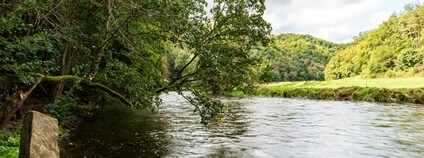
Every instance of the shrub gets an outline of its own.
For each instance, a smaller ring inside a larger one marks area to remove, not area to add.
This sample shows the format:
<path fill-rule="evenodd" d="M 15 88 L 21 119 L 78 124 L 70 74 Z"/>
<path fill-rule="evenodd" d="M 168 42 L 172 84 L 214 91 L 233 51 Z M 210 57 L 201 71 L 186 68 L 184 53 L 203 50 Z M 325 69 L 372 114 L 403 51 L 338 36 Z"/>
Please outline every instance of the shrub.
<path fill-rule="evenodd" d="M 385 77 L 393 78 L 397 77 L 397 75 L 395 71 L 393 70 L 389 70 L 385 73 Z"/>
<path fill-rule="evenodd" d="M 18 130 L 14 131 L 6 131 L 0 130 L 0 157 L 10 158 L 11 157 L 18 157 L 19 153 L 19 150 L 20 138 Z"/>
<path fill-rule="evenodd" d="M 66 93 L 60 97 L 55 103 L 53 103 L 46 105 L 45 110 L 45 112 L 51 116 L 57 118 L 60 124 L 63 124 L 74 119 L 74 116 L 72 114 L 72 110 L 77 104 L 77 98 L 73 97 L 72 93 Z"/>

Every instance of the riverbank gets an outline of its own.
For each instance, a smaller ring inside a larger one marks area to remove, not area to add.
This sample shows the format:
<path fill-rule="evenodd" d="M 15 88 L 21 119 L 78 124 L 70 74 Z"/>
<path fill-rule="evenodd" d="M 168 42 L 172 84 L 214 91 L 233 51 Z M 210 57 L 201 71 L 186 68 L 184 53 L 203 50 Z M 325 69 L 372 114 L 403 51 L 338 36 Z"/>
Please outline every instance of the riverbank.
<path fill-rule="evenodd" d="M 398 78 L 392 79 L 388 78 L 372 79 L 362 79 L 357 77 L 338 80 L 326 81 L 313 81 L 291 82 L 286 82 L 266 84 L 260 85 L 259 90 L 252 95 L 259 96 L 279 97 L 290 98 L 314 99 L 327 100 L 358 101 L 376 102 L 395 103 L 405 103 L 424 104 L 424 78 L 417 77 L 411 78 Z M 240 91 L 234 91 L 229 95 L 236 96 L 245 96 L 247 95 Z"/>
<path fill-rule="evenodd" d="M 100 110 L 100 106 L 96 104 L 90 103 L 80 103 L 76 105 L 69 105 L 69 102 L 59 102 L 56 104 L 50 104 L 44 103 L 47 107 L 46 111 L 41 111 L 59 120 L 59 144 L 61 150 L 68 147 L 73 145 L 69 141 L 70 134 L 83 122 L 88 122 L 94 120 L 96 116 L 95 116 Z M 12 121 L 10 126 L 6 129 L 0 129 L 0 158 L 19 157 L 20 137 L 21 128 L 23 117 L 20 118 Z"/>

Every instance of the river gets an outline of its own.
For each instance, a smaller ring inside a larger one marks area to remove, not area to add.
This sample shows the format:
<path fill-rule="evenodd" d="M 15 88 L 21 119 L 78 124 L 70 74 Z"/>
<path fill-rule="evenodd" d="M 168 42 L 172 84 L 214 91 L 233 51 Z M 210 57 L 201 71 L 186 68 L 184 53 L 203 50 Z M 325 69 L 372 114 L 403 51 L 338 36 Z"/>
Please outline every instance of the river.
<path fill-rule="evenodd" d="M 112 157 L 121 158 L 144 157 L 259 157 L 264 158 L 273 157 L 424 157 L 424 105 L 409 105 L 356 102 L 323 101 L 274 98 L 219 98 L 224 102 L 230 104 L 222 123 L 210 126 L 205 126 L 199 123 L 200 119 L 198 115 L 193 113 L 193 107 L 181 97 L 173 92 L 162 96 L 163 102 L 158 112 L 142 111 L 116 107 L 108 109 L 94 121 L 84 123 L 75 131 L 70 139 L 75 145 L 60 153 L 62 157 Z"/>

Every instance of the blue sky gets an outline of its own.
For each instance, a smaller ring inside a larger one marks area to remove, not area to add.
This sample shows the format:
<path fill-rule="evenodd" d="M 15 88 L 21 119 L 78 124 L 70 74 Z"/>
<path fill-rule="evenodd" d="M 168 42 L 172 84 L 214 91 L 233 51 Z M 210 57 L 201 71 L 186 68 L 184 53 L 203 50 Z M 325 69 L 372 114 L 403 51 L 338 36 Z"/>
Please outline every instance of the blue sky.
<path fill-rule="evenodd" d="M 379 24 L 388 19 L 389 16 L 395 12 L 401 12 L 406 4 L 419 2 L 423 2 L 424 0 L 266 0 L 267 9 L 264 18 L 273 25 L 273 34 L 288 33 L 308 34 L 327 40 L 339 43 L 343 43 L 352 41 L 353 37 L 357 35 L 361 32 L 377 28 Z"/>

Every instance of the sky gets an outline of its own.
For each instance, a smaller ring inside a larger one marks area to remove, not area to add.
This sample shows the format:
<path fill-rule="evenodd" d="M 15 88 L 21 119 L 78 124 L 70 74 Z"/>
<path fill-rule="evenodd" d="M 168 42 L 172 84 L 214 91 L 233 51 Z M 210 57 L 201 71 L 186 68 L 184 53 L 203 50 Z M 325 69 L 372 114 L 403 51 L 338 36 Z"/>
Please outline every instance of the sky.
<path fill-rule="evenodd" d="M 401 12 L 406 4 L 418 2 L 423 2 L 424 0 L 266 0 L 266 11 L 263 18 L 272 24 L 273 30 L 272 34 L 289 33 L 308 34 L 319 38 L 338 43 L 344 43 L 352 41 L 354 36 L 358 36 L 360 32 L 371 30 L 376 28 L 384 21 L 388 19 L 391 14 Z"/>

